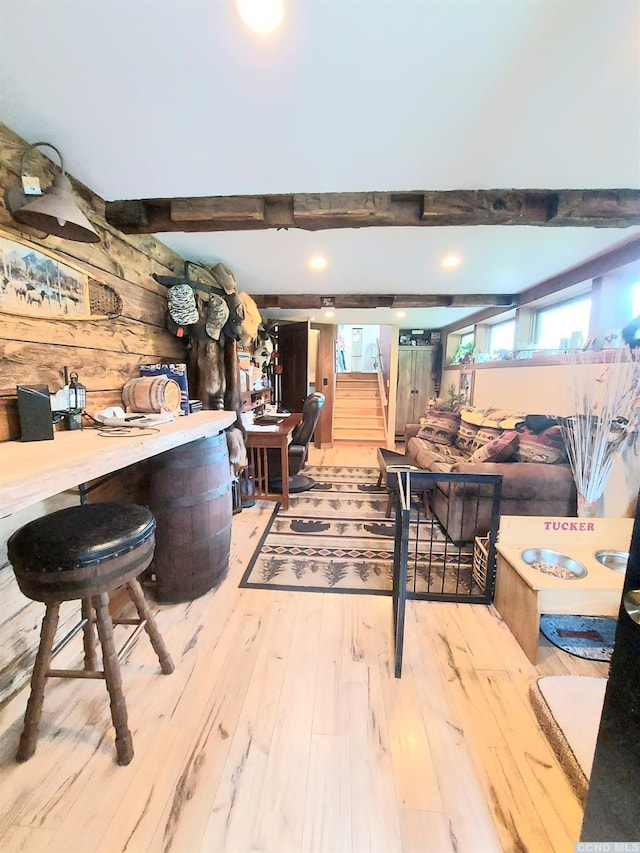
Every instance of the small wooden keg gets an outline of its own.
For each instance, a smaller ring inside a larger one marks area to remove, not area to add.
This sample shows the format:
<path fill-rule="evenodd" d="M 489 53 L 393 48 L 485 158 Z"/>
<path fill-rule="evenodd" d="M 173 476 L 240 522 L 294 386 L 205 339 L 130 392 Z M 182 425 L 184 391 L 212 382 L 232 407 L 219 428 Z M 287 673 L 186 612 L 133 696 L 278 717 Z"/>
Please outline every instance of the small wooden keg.
<path fill-rule="evenodd" d="M 129 411 L 145 413 L 178 412 L 180 408 L 181 396 L 180 386 L 175 380 L 165 376 L 150 376 L 129 380 L 123 387 L 122 395 L 124 404 Z"/>

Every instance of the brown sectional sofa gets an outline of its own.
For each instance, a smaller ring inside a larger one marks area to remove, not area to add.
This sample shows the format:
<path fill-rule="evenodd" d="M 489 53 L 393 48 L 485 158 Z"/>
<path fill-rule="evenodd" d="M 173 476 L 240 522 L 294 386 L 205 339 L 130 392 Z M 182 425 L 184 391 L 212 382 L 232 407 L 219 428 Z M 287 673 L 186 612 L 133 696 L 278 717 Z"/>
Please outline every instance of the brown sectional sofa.
<path fill-rule="evenodd" d="M 458 413 L 430 410 L 420 424 L 408 424 L 405 429 L 405 452 L 415 466 L 434 472 L 502 475 L 501 515 L 576 516 L 576 488 L 570 467 L 566 459 L 560 428 L 555 418 L 493 409 L 480 409 L 467 407 Z M 439 482 L 432 497 L 433 510 L 450 537 L 456 542 L 471 542 L 476 535 L 483 535 L 490 529 L 491 489 L 480 486 L 480 502 L 476 498 L 478 486 Z"/>

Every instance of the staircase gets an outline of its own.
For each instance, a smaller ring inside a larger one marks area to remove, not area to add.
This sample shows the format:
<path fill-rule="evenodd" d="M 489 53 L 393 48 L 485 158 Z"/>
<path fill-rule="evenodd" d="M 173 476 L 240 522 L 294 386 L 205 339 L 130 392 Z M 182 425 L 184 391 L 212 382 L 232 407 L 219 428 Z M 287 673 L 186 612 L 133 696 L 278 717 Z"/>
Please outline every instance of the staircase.
<path fill-rule="evenodd" d="M 339 373 L 336 377 L 336 389 L 334 401 L 333 426 L 333 437 L 335 441 L 347 441 L 385 446 L 386 438 L 383 407 L 380 398 L 377 373 Z"/>

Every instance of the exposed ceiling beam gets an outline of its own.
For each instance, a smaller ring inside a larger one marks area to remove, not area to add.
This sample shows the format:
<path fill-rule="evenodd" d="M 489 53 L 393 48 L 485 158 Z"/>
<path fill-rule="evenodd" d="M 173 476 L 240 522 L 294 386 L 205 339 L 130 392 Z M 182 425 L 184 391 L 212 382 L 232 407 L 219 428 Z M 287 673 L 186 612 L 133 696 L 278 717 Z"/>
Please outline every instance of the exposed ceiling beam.
<path fill-rule="evenodd" d="M 417 294 L 401 295 L 373 295 L 343 294 L 330 297 L 310 294 L 252 294 L 258 308 L 275 308 L 295 310 L 311 310 L 326 307 L 333 307 L 337 309 L 352 308 L 364 309 L 381 307 L 398 309 L 411 308 L 499 306 L 501 310 L 518 305 L 518 297 L 510 294 L 421 295 Z"/>
<path fill-rule="evenodd" d="M 609 227 L 622 228 L 640 224 L 640 190 L 627 189 L 565 190 L 495 190 L 333 193 L 233 196 L 123 200 L 106 202 L 106 220 L 123 233 L 204 232 L 300 228 L 307 231 L 369 227 L 504 225 L 522 225 L 564 227 Z"/>

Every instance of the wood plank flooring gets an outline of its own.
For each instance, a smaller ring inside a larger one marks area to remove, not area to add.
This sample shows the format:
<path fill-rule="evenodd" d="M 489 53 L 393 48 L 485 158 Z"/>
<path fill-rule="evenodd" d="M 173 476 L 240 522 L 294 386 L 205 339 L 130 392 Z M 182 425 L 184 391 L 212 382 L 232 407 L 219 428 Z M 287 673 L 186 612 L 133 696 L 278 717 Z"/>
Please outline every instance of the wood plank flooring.
<path fill-rule="evenodd" d="M 528 684 L 540 674 L 607 674 L 607 665 L 578 660 L 542 641 L 539 665 L 533 667 L 492 607 L 418 602 L 408 603 L 403 678 L 393 678 L 391 601 L 387 597 L 238 589 L 238 583 L 274 507 L 262 502 L 234 516 L 230 574 L 218 590 L 188 604 L 157 606 L 159 627 L 177 665 L 173 675 L 163 676 L 145 635 L 137 639 L 121 668 L 136 756 L 128 767 L 117 766 L 105 684 L 76 680 L 49 681 L 36 755 L 24 765 L 13 761 L 28 693 L 24 689 L 0 709 L 0 851 L 62 851 L 215 853 L 320 851 L 324 853 L 419 851 L 426 853 L 571 852 L 580 830 L 581 809 L 536 721 L 528 701 Z M 310 464 L 375 465 L 375 448 L 353 446 L 310 452 Z M 60 656 L 79 659 L 80 649 L 72 642 Z"/>

